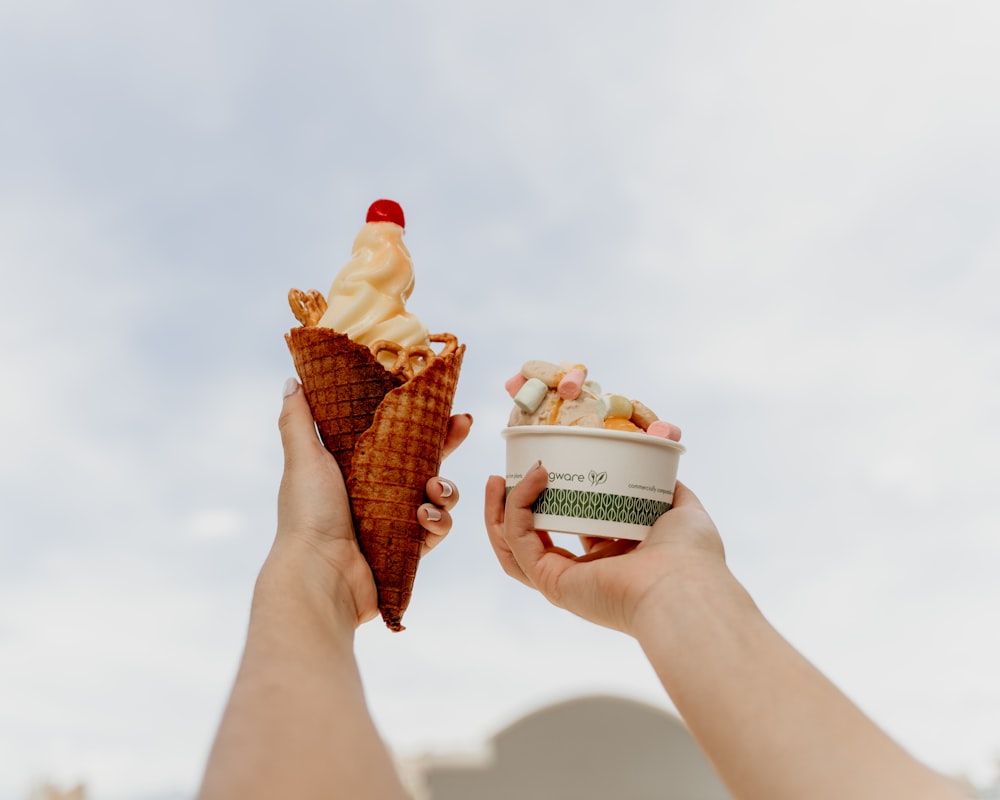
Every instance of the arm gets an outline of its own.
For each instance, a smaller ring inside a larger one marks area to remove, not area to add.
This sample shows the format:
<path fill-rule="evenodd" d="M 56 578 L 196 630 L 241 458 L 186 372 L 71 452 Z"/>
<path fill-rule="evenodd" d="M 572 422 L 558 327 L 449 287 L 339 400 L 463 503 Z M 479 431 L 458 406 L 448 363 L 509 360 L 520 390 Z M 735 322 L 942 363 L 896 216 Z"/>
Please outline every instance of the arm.
<path fill-rule="evenodd" d="M 370 717 L 353 649 L 355 627 L 377 615 L 377 596 L 371 574 L 354 537 L 347 494 L 336 462 L 318 440 L 306 400 L 297 383 L 289 384 L 279 423 L 286 458 L 278 502 L 278 528 L 274 543 L 255 585 L 245 652 L 206 769 L 198 800 L 292 797 L 298 800 L 336 796 L 356 798 L 406 798 L 390 756 Z M 459 498 L 452 483 L 434 478 L 428 484 L 428 502 L 417 513 L 428 533 L 425 552 L 439 542 L 452 526 L 449 511 Z M 472 419 L 463 414 L 452 419 L 445 451 L 453 449 L 466 437 Z"/>
<path fill-rule="evenodd" d="M 722 543 L 712 522 L 692 492 L 678 483 L 674 508 L 661 517 L 644 543 L 584 539 L 586 554 L 578 557 L 554 547 L 546 533 L 533 531 L 530 505 L 547 483 L 544 469 L 533 469 L 512 492 L 504 508 L 504 479 L 492 477 L 486 488 L 486 522 L 493 547 L 508 574 L 537 589 L 551 601 L 587 619 L 630 634 L 638 640 L 693 735 L 735 797 L 744 800 L 843 800 L 883 800 L 887 797 L 942 800 L 961 797 L 948 781 L 911 757 L 872 722 L 774 630 L 726 567 Z"/>
<path fill-rule="evenodd" d="M 255 588 L 247 640 L 242 662 L 209 759 L 199 799 L 208 800 L 226 798 L 329 797 L 334 786 L 346 797 L 371 798 L 405 798 L 391 760 L 369 715 L 353 650 L 356 616 L 354 602 L 342 582 L 325 585 L 324 575 L 313 581 L 303 580 L 313 566 L 310 553 L 272 552 L 262 570 Z"/>
<path fill-rule="evenodd" d="M 736 797 L 743 798 L 911 798 L 915 800 L 959 797 L 947 781 L 910 756 L 873 723 L 823 675 L 776 632 L 730 573 L 696 577 L 668 585 L 657 604 L 637 621 L 637 637 L 681 715 Z"/>

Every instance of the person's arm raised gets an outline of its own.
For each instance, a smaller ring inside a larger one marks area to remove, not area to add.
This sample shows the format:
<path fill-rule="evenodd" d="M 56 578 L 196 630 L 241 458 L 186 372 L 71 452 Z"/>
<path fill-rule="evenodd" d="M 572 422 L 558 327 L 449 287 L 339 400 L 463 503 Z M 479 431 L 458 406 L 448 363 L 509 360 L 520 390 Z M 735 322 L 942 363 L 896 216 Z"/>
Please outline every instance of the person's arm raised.
<path fill-rule="evenodd" d="M 912 757 L 881 730 L 770 625 L 726 565 L 722 542 L 711 519 L 694 494 L 682 484 L 677 485 L 673 508 L 660 518 L 643 543 L 584 540 L 586 554 L 577 556 L 554 546 L 548 534 L 533 530 L 530 505 L 547 483 L 544 469 L 530 470 L 504 503 L 504 480 L 494 475 L 486 486 L 486 523 L 495 552 L 507 573 L 542 592 L 550 601 L 596 623 L 628 633 L 638 640 L 675 706 L 734 797 L 740 800 L 870 800 L 957 800 L 962 796 L 950 782 Z"/>
<path fill-rule="evenodd" d="M 370 717 L 353 649 L 355 628 L 378 614 L 373 576 L 355 540 L 346 489 L 335 460 L 321 445 L 303 393 L 297 383 L 289 382 L 279 422 L 286 460 L 278 500 L 278 528 L 274 543 L 256 582 L 243 658 L 206 767 L 198 800 L 245 800 L 285 798 L 300 800 L 336 797 L 406 800 L 390 755 Z M 428 531 L 425 552 L 446 536 L 451 526 L 450 510 L 458 500 L 458 491 L 451 482 L 432 477 L 427 486 L 428 501 L 416 513 Z M 461 415 L 452 418 L 445 451 L 453 450 L 468 434 L 471 418 Z"/>

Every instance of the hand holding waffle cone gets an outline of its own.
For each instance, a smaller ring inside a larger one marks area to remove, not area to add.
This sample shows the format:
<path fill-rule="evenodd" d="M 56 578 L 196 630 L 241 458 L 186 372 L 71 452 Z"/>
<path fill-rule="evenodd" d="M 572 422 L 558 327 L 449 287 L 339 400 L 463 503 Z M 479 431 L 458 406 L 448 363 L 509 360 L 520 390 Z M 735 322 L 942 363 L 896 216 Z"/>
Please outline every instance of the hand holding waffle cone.
<path fill-rule="evenodd" d="M 355 241 L 353 257 L 334 280 L 328 300 L 317 291 L 290 290 L 289 301 L 294 315 L 303 324 L 285 336 L 323 444 L 336 460 L 346 482 L 358 544 L 372 571 L 378 593 L 378 609 L 390 630 L 402 630 L 402 616 L 408 604 L 426 535 L 416 516 L 417 508 L 423 503 L 428 480 L 437 474 L 443 456 L 452 405 L 465 348 L 452 334 L 431 335 L 404 307 L 414 284 L 408 254 L 402 242 L 403 214 L 397 203 L 381 200 L 370 207 L 367 222 Z"/>
<path fill-rule="evenodd" d="M 316 427 L 300 384 L 291 378 L 286 385 L 279 425 L 284 453 L 284 471 L 278 496 L 278 531 L 269 561 L 288 564 L 297 582 L 317 590 L 340 608 L 355 627 L 379 615 L 377 591 L 371 569 L 361 551 L 355 532 L 345 483 L 336 461 L 317 436 Z M 445 479 L 434 477 L 426 484 L 426 502 L 414 511 L 425 532 L 421 555 L 425 555 L 448 535 L 452 527 L 451 512 L 459 500 L 459 488 Z M 451 417 L 444 447 L 445 456 L 466 438 L 471 421 L 467 414 Z M 331 612 L 331 621 L 339 615 Z"/>

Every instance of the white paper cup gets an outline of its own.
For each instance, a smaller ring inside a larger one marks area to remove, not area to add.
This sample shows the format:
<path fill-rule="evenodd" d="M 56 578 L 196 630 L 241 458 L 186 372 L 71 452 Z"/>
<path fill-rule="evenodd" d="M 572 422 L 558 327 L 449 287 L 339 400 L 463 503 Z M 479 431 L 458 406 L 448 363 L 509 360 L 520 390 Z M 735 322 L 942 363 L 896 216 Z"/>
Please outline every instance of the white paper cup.
<path fill-rule="evenodd" d="M 644 539 L 655 520 L 671 508 L 680 456 L 686 448 L 675 441 L 646 434 L 592 428 L 532 425 L 505 428 L 501 433 L 506 442 L 506 485 L 509 492 L 539 459 L 548 473 L 548 485 L 532 506 L 536 530 L 638 540 Z"/>

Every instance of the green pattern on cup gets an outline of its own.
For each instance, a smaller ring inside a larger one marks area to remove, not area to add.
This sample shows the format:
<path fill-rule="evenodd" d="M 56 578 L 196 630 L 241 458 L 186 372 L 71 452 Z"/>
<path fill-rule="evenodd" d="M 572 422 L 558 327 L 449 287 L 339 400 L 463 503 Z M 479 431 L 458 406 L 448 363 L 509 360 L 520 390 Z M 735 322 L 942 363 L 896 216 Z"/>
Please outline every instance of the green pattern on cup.
<path fill-rule="evenodd" d="M 544 489 L 531 508 L 534 513 L 547 515 L 625 523 L 646 526 L 650 526 L 664 513 L 672 507 L 669 502 L 619 495 L 555 488 Z"/>

